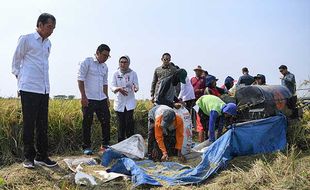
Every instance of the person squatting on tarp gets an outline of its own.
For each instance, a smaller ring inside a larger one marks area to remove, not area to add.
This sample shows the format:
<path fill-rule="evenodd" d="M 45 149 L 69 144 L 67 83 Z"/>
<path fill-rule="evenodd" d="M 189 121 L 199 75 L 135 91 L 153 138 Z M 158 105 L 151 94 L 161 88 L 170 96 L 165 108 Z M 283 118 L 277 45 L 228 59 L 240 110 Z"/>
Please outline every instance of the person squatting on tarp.
<path fill-rule="evenodd" d="M 225 104 L 220 98 L 213 95 L 204 95 L 199 98 L 196 102 L 196 104 L 199 108 L 198 113 L 199 115 L 205 131 L 205 140 L 209 139 L 208 138 L 208 129 L 210 133 L 209 143 L 213 143 L 215 140 L 215 129 L 218 128 L 218 133 L 217 138 L 221 135 L 223 128 L 224 122 L 228 123 L 226 124 L 231 124 L 233 121 L 233 116 L 237 116 L 237 108 L 236 104 L 232 103 Z"/>
<path fill-rule="evenodd" d="M 181 117 L 175 113 L 173 109 L 165 105 L 157 105 L 152 108 L 149 112 L 148 117 L 148 155 L 149 159 L 156 161 L 163 161 L 168 160 L 169 156 L 178 156 L 183 163 L 185 159 L 181 152 L 183 142 L 184 134 L 183 135 L 184 126 L 183 121 Z"/>

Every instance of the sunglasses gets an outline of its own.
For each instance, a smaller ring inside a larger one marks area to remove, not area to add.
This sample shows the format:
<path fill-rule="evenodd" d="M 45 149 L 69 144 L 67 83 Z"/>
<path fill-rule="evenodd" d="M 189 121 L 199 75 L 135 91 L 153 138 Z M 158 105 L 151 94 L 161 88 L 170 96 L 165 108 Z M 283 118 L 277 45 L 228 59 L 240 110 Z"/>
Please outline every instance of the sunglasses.
<path fill-rule="evenodd" d="M 120 63 L 128 63 L 128 61 L 120 61 Z"/>
<path fill-rule="evenodd" d="M 162 59 L 165 61 L 170 61 L 170 59 Z"/>

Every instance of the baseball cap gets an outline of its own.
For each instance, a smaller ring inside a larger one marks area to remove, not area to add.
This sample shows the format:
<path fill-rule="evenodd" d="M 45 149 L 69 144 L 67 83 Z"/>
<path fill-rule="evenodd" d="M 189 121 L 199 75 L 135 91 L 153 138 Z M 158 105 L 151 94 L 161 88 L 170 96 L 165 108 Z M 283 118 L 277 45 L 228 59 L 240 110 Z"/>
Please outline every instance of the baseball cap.
<path fill-rule="evenodd" d="M 217 81 L 219 79 L 216 79 L 216 77 L 212 75 L 208 75 L 206 78 L 206 85 L 209 87 L 213 81 Z"/>
<path fill-rule="evenodd" d="M 171 109 L 168 109 L 164 111 L 162 115 L 163 115 L 161 123 L 161 125 L 163 129 L 163 133 L 166 134 L 167 134 L 167 130 L 170 125 L 171 125 L 174 120 L 176 116 L 175 112 Z"/>
<path fill-rule="evenodd" d="M 226 113 L 234 116 L 237 115 L 237 108 L 236 104 L 232 103 L 229 103 L 225 105 L 224 106 L 222 110 L 223 110 L 223 113 Z"/>

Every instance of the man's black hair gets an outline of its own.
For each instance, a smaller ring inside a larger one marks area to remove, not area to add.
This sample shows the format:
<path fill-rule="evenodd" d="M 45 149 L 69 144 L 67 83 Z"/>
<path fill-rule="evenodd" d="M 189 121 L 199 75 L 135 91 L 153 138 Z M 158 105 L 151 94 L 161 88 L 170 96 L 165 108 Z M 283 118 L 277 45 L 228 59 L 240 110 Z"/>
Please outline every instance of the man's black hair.
<path fill-rule="evenodd" d="M 36 26 L 39 27 L 39 26 L 40 21 L 43 25 L 47 23 L 48 23 L 48 19 L 51 19 L 52 20 L 54 24 L 56 24 L 56 20 L 54 16 L 48 13 L 43 13 L 38 17 L 37 24 Z"/>
<path fill-rule="evenodd" d="M 110 52 L 110 50 L 109 46 L 105 44 L 102 44 L 98 46 L 97 51 L 97 52 L 101 53 L 105 50 L 109 52 Z"/>
<path fill-rule="evenodd" d="M 242 68 L 242 72 L 247 72 L 248 73 L 249 72 L 247 67 L 243 67 L 245 68 Z"/>
<path fill-rule="evenodd" d="M 281 69 L 287 70 L 287 66 L 286 65 L 282 65 L 278 68 Z"/>
<path fill-rule="evenodd" d="M 170 57 L 172 56 L 168 53 L 164 53 L 162 56 L 162 58 L 166 55 Z"/>

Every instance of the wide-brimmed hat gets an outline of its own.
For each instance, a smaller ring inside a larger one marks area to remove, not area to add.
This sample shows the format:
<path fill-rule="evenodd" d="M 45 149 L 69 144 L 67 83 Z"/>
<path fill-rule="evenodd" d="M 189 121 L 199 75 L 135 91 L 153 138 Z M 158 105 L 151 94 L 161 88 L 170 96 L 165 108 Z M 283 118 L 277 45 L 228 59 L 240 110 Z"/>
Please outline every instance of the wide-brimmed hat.
<path fill-rule="evenodd" d="M 200 65 L 198 65 L 194 70 L 195 71 L 199 71 L 197 70 L 204 71 Z"/>

